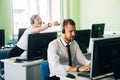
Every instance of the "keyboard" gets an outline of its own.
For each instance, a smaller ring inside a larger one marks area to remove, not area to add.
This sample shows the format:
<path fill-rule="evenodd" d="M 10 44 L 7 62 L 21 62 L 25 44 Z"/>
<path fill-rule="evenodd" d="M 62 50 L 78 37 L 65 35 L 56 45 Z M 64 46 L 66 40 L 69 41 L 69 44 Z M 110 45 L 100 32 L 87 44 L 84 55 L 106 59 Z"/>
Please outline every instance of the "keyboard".
<path fill-rule="evenodd" d="M 86 77 L 90 78 L 90 71 L 85 71 L 83 72 L 79 72 L 77 75 L 79 76 Z"/>

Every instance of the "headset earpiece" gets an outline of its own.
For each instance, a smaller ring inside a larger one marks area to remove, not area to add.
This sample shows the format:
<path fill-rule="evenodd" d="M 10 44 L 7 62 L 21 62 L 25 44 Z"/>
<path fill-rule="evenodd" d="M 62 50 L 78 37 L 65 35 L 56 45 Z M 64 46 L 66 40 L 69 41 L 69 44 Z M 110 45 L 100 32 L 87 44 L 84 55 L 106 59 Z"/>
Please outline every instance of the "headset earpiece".
<path fill-rule="evenodd" d="M 62 29 L 62 33 L 65 33 L 65 29 Z"/>
<path fill-rule="evenodd" d="M 30 23 L 33 24 L 34 24 L 34 19 L 30 18 Z"/>
<path fill-rule="evenodd" d="M 32 24 L 34 24 L 34 20 L 32 20 Z"/>

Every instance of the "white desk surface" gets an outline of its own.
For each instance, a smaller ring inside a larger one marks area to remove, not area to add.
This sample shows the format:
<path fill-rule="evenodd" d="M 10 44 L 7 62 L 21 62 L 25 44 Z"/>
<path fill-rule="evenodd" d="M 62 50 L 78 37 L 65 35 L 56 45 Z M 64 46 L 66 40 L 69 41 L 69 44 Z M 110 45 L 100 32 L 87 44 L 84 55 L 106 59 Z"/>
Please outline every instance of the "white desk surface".
<path fill-rule="evenodd" d="M 3 63 L 4 61 L 5 68 L 4 66 L 5 72 L 5 76 L 6 74 L 5 80 L 41 80 L 41 74 L 39 65 L 44 61 L 43 59 L 31 61 L 25 61 L 18 63 L 14 62 L 16 58 L 20 58 L 21 57 L 16 57 L 14 58 L 10 58 L 1 60 Z"/>
<path fill-rule="evenodd" d="M 60 80 L 90 80 L 90 78 L 82 77 L 77 76 L 77 72 L 69 72 L 69 73 L 74 75 L 76 78 L 74 79 L 63 76 L 59 75 L 56 76 L 60 77 Z"/>
<path fill-rule="evenodd" d="M 96 38 L 90 38 L 90 40 L 94 40 L 92 41 L 97 40 L 108 39 L 120 37 L 120 35 L 105 35 L 104 37 Z"/>
<path fill-rule="evenodd" d="M 75 72 L 69 72 L 69 73 L 74 75 L 76 78 L 74 79 L 68 78 L 64 76 L 56 75 L 61 78 L 59 79 L 61 80 L 91 80 L 90 78 L 79 76 L 76 75 L 79 73 Z M 92 79 L 93 80 L 116 80 L 112 77 L 114 76 L 108 76 L 110 77 L 106 77 L 97 79 Z"/>
<path fill-rule="evenodd" d="M 1 49 L 0 50 L 0 51 L 11 50 L 13 48 L 3 48 Z"/>
<path fill-rule="evenodd" d="M 20 63 L 16 63 L 14 62 L 16 58 L 9 58 L 7 59 L 2 59 L 1 61 L 5 63 L 14 64 L 15 65 L 24 67 L 33 65 L 42 63 L 44 60 L 42 59 L 30 61 L 23 61 Z"/>

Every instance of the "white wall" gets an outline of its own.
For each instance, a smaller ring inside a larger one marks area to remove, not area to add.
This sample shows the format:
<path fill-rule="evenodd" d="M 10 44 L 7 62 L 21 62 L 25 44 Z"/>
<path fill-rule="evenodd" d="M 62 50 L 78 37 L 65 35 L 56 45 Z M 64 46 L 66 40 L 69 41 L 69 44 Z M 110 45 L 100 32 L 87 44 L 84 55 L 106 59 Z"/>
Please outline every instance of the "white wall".
<path fill-rule="evenodd" d="M 80 25 L 82 29 L 91 28 L 91 25 L 94 23 L 105 23 L 105 31 L 108 32 L 106 31 L 116 32 L 120 31 L 120 0 L 81 0 L 80 3 Z"/>

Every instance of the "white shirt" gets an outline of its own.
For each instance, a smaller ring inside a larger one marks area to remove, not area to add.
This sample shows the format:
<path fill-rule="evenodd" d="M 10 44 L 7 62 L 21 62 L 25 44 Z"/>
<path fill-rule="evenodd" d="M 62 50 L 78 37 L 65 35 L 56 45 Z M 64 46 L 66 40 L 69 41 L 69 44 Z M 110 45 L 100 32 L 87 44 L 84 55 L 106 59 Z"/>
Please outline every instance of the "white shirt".
<path fill-rule="evenodd" d="M 29 27 L 28 27 L 23 34 L 17 44 L 18 47 L 24 50 L 27 50 L 28 40 L 28 35 L 32 33 L 32 31 L 33 27 L 32 29 L 33 26 Z M 42 25 L 41 27 L 42 31 L 41 32 L 45 30 L 47 26 L 48 28 L 48 25 L 47 25 Z"/>
<path fill-rule="evenodd" d="M 27 28 L 21 37 L 17 44 L 18 47 L 24 50 L 27 50 L 28 40 L 28 35 L 32 33 L 31 32 L 32 27 L 28 27 L 30 28 Z"/>
<path fill-rule="evenodd" d="M 50 43 L 48 47 L 48 59 L 50 71 L 50 76 L 59 75 L 65 75 L 68 70 L 70 67 L 68 64 L 69 64 L 68 58 L 67 47 L 66 48 L 67 43 L 61 38 L 60 39 L 56 39 L 51 42 Z M 71 57 L 72 55 L 72 62 L 76 57 L 76 61 L 77 59 L 79 63 L 83 65 L 87 65 L 91 62 L 90 61 L 86 59 L 84 55 L 82 53 L 77 42 L 74 40 L 70 43 Z"/>

